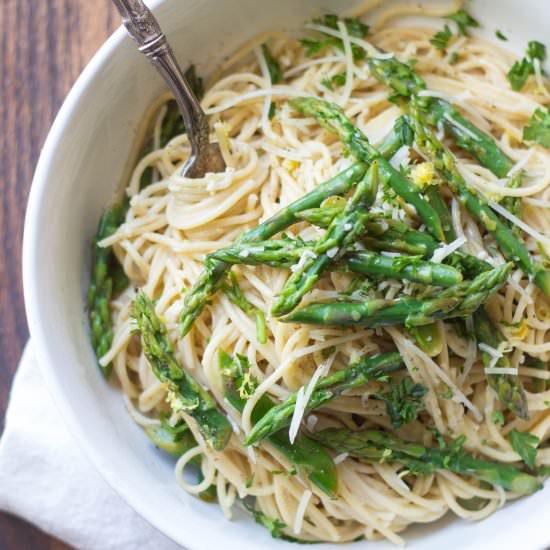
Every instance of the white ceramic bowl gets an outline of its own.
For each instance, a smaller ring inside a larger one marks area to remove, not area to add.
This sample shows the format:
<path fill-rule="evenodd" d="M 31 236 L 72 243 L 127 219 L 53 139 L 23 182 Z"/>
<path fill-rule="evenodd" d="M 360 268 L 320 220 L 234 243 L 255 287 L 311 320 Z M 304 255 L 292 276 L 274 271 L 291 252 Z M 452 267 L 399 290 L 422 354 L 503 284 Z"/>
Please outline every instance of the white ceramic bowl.
<path fill-rule="evenodd" d="M 35 174 L 27 212 L 24 241 L 24 284 L 27 312 L 32 339 L 48 385 L 70 429 L 101 474 L 134 509 L 172 539 L 190 549 L 228 547 L 243 550 L 282 547 L 287 544 L 271 539 L 266 531 L 238 512 L 234 522 L 225 521 L 219 508 L 187 495 L 175 484 L 172 462 L 155 449 L 127 414 L 119 391 L 102 380 L 89 343 L 85 310 L 85 293 L 89 278 L 90 241 L 103 208 L 108 204 L 125 168 L 138 123 L 148 104 L 164 89 L 161 81 L 121 28 L 99 50 L 69 94 L 49 134 Z M 168 0 L 152 4 L 184 67 L 190 61 L 198 63 L 199 72 L 204 74 L 240 43 L 260 31 L 296 28 L 313 15 L 343 10 L 355 2 L 338 0 L 278 0 L 274 2 L 251 0 Z M 542 492 L 508 505 L 481 523 L 469 523 L 448 517 L 430 526 L 410 528 L 406 536 L 411 548 L 436 549 L 459 546 L 463 549 L 538 549 L 550 544 L 549 508 L 550 484 Z M 484 32 L 493 39 L 496 28 L 506 33 L 519 53 L 523 50 L 528 39 L 546 40 L 550 35 L 550 1 L 533 0 L 507 0 L 478 2 L 468 2 L 468 7 L 484 26 Z M 354 545 L 378 550 L 394 547 L 385 542 Z M 441 20 L 428 23 L 442 28 Z"/>

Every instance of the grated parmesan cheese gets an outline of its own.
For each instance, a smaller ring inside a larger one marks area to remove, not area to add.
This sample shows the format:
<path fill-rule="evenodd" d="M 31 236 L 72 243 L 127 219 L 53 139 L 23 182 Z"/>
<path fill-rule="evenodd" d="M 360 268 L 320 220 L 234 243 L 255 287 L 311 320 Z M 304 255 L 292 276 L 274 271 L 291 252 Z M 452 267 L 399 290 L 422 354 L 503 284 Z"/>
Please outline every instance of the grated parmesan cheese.
<path fill-rule="evenodd" d="M 312 496 L 312 492 L 310 490 L 306 490 L 302 495 L 299 502 L 296 513 L 294 521 L 293 530 L 294 534 L 298 535 L 301 531 L 306 508 Z"/>
<path fill-rule="evenodd" d="M 308 431 L 313 432 L 316 425 L 318 421 L 318 417 L 316 415 L 312 414 L 310 415 L 309 415 L 306 421 L 306 424 Z"/>
<path fill-rule="evenodd" d="M 550 237 L 539 232 L 533 228 L 523 221 L 518 218 L 501 205 L 493 201 L 488 201 L 489 206 L 498 213 L 528 234 L 536 240 L 549 246 L 550 246 Z"/>
<path fill-rule="evenodd" d="M 524 156 L 511 168 L 507 174 L 508 177 L 512 176 L 512 175 L 521 170 L 527 165 L 532 156 L 534 152 L 534 148 L 530 148 Z"/>
<path fill-rule="evenodd" d="M 436 263 L 440 263 L 448 256 L 457 250 L 466 243 L 466 239 L 464 235 L 461 235 L 455 240 L 448 244 L 444 244 L 435 250 L 430 261 Z"/>
<path fill-rule="evenodd" d="M 343 462 L 349 457 L 349 453 L 346 452 L 336 455 L 333 460 L 335 465 L 337 465 Z"/>
<path fill-rule="evenodd" d="M 478 347 L 481 351 L 488 353 L 491 357 L 495 358 L 501 358 L 502 356 L 502 352 L 501 352 L 497 349 L 490 346 L 484 343 L 480 343 L 479 342 Z"/>
<path fill-rule="evenodd" d="M 339 247 L 333 247 L 326 252 L 327 257 L 332 258 L 334 258 L 337 254 L 339 249 L 337 248 Z"/>
<path fill-rule="evenodd" d="M 398 149 L 394 155 L 390 160 L 390 163 L 393 168 L 398 169 L 402 166 L 409 166 L 410 162 L 410 148 L 406 145 L 404 145 Z"/>
<path fill-rule="evenodd" d="M 306 248 L 301 254 L 298 262 L 290 267 L 290 270 L 294 273 L 300 271 L 306 264 L 308 259 L 314 259 L 317 257 L 314 252 Z"/>
<path fill-rule="evenodd" d="M 485 374 L 494 375 L 504 374 L 506 375 L 517 376 L 518 374 L 518 369 L 513 367 L 488 367 L 484 369 Z"/>
<path fill-rule="evenodd" d="M 326 375 L 334 360 L 336 354 L 332 354 L 330 357 L 319 365 L 313 374 L 307 386 L 303 386 L 298 390 L 295 407 L 289 430 L 289 439 L 292 445 L 293 444 L 297 435 L 301 423 L 307 407 L 307 404 L 318 381 L 321 377 Z"/>

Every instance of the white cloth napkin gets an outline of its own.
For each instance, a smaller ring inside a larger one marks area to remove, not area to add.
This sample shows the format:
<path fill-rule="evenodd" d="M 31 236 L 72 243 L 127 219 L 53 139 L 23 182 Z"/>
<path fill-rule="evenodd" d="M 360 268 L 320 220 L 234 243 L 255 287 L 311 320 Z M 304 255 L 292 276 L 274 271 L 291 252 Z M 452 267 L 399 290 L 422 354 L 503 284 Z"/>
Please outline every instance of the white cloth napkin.
<path fill-rule="evenodd" d="M 133 550 L 137 548 L 160 550 L 174 550 L 181 548 L 150 525 L 133 511 L 106 483 L 95 470 L 67 430 L 48 392 L 31 346 L 27 344 L 14 380 L 7 412 L 4 432 L 0 440 L 0 510 L 17 515 L 33 523 L 46 532 L 64 541 L 75 548 L 85 550 Z"/>

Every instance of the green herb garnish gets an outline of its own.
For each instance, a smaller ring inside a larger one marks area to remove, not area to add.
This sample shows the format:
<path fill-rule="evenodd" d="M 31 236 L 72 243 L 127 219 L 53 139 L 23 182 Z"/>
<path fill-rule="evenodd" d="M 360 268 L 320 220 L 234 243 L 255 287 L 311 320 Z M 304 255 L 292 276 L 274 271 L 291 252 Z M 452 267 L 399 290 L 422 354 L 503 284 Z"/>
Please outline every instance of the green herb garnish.
<path fill-rule="evenodd" d="M 390 417 L 393 428 L 398 428 L 405 424 L 413 421 L 417 419 L 418 413 L 425 409 L 425 407 L 422 399 L 428 391 L 427 387 L 415 382 L 408 377 L 403 379 L 398 383 L 391 383 L 389 391 L 382 393 L 377 393 L 376 396 L 385 402 L 387 413 Z"/>
<path fill-rule="evenodd" d="M 530 469 L 534 469 L 537 450 L 536 448 L 540 440 L 538 437 L 528 432 L 523 432 L 519 431 L 514 428 L 509 432 L 508 437 L 512 447 Z"/>
<path fill-rule="evenodd" d="M 542 109 L 538 108 L 533 113 L 527 125 L 524 128 L 522 138 L 527 141 L 532 141 L 550 149 L 550 107 L 546 112 Z"/>
<path fill-rule="evenodd" d="M 534 60 L 537 59 L 542 63 L 546 58 L 546 48 L 544 44 L 536 41 L 529 41 L 527 49 L 526 56 L 520 60 L 514 63 L 507 76 L 513 90 L 520 91 L 526 83 L 529 76 L 535 73 L 534 64 Z"/>
<path fill-rule="evenodd" d="M 449 19 L 455 22 L 457 25 L 459 33 L 463 36 L 468 36 L 468 27 L 477 28 L 481 25 L 471 16 L 464 10 L 460 10 L 452 15 L 445 16 L 445 19 Z"/>
<path fill-rule="evenodd" d="M 439 49 L 447 49 L 449 42 L 453 35 L 451 30 L 447 24 L 444 27 L 444 29 L 438 32 L 430 39 L 430 43 Z"/>
<path fill-rule="evenodd" d="M 497 38 L 503 41 L 507 41 L 509 39 L 499 30 L 497 30 L 496 33 L 495 32 Z"/>
<path fill-rule="evenodd" d="M 263 44 L 261 49 L 269 72 L 271 83 L 275 84 L 283 80 L 283 73 L 281 68 L 277 60 L 273 56 L 270 51 L 267 45 Z"/>

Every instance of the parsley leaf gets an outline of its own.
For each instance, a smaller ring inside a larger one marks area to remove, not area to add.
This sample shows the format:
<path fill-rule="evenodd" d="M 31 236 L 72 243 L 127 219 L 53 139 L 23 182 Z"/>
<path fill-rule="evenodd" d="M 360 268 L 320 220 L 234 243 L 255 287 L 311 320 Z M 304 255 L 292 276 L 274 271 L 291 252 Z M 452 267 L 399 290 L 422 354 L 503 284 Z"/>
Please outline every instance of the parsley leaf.
<path fill-rule="evenodd" d="M 507 41 L 509 39 L 499 30 L 497 30 L 496 33 L 495 32 L 497 38 L 503 41 Z"/>
<path fill-rule="evenodd" d="M 339 30 L 337 22 L 342 21 L 345 25 L 349 35 L 358 38 L 363 38 L 369 33 L 369 26 L 365 24 L 356 18 L 348 18 L 340 19 L 337 15 L 331 14 L 327 14 L 313 20 L 313 23 L 327 27 L 335 30 Z M 308 38 L 302 39 L 300 42 L 305 49 L 306 56 L 311 57 L 320 52 L 329 46 L 334 46 L 341 50 L 345 50 L 342 40 L 335 37 L 325 35 L 319 39 Z M 351 44 L 352 56 L 355 61 L 365 59 L 366 55 L 366 51 L 361 47 L 356 44 Z"/>
<path fill-rule="evenodd" d="M 340 19 L 336 14 L 327 14 L 321 17 L 313 19 L 313 23 L 327 27 L 338 31 L 338 22 L 341 21 L 344 23 L 349 34 L 357 38 L 363 38 L 369 33 L 369 26 L 365 24 L 357 18 L 348 18 Z"/>
<path fill-rule="evenodd" d="M 377 397 L 385 402 L 387 414 L 389 415 L 393 428 L 399 428 L 404 424 L 416 420 L 419 412 L 425 409 L 422 399 L 428 391 L 426 387 L 418 383 L 414 383 L 412 379 L 408 377 L 403 379 L 398 383 L 392 383 L 388 392 L 375 394 Z"/>
<path fill-rule="evenodd" d="M 343 72 L 332 76 L 332 77 L 328 78 L 324 78 L 321 80 L 321 84 L 331 91 L 335 89 L 333 88 L 343 86 L 346 82 L 346 74 L 347 73 Z"/>
<path fill-rule="evenodd" d="M 524 58 L 520 61 L 516 61 L 508 73 L 507 76 L 513 90 L 516 91 L 520 91 L 526 83 L 528 78 L 530 74 L 533 74 L 534 70 L 532 62 L 527 59 L 528 58 Z"/>
<path fill-rule="evenodd" d="M 277 108 L 274 102 L 271 102 L 270 105 L 268 113 L 268 117 L 270 121 L 271 120 L 275 117 L 277 109 Z"/>
<path fill-rule="evenodd" d="M 263 44 L 261 49 L 267 66 L 272 84 L 275 84 L 279 82 L 283 79 L 283 73 L 279 64 L 277 60 L 273 56 L 270 51 L 267 45 Z"/>
<path fill-rule="evenodd" d="M 538 437 L 528 432 L 523 432 L 519 431 L 514 428 L 508 433 L 508 438 L 512 447 L 530 469 L 534 468 L 537 450 L 536 447 L 540 441 Z"/>
<path fill-rule="evenodd" d="M 523 139 L 527 141 L 533 141 L 550 149 L 550 107 L 549 110 L 545 111 L 541 109 L 536 109 L 530 119 L 528 123 L 523 130 Z"/>
<path fill-rule="evenodd" d="M 538 41 L 529 41 L 527 49 L 527 57 L 531 60 L 538 59 L 543 62 L 546 58 L 546 46 Z"/>
<path fill-rule="evenodd" d="M 257 523 L 268 529 L 268 530 L 273 538 L 284 540 L 288 542 L 309 543 L 309 541 L 305 541 L 285 534 L 281 531 L 288 526 L 283 522 L 271 517 L 260 511 L 255 509 L 252 505 L 242 502 L 247 511 L 251 513 Z"/>
<path fill-rule="evenodd" d="M 439 49 L 444 49 L 448 47 L 448 44 L 452 36 L 452 32 L 447 24 L 444 27 L 444 29 L 438 32 L 430 39 L 430 43 Z"/>
<path fill-rule="evenodd" d="M 449 19 L 455 22 L 457 25 L 459 33 L 463 36 L 467 36 L 468 34 L 467 27 L 480 27 L 479 23 L 464 10 L 460 10 L 452 15 L 445 16 L 445 19 Z"/>
<path fill-rule="evenodd" d="M 537 59 L 542 62 L 546 59 L 546 48 L 544 44 L 536 41 L 530 41 L 528 44 L 526 55 L 523 59 L 514 63 L 507 76 L 513 90 L 520 91 L 526 83 L 529 75 L 535 74 L 533 60 Z"/>
<path fill-rule="evenodd" d="M 497 410 L 492 413 L 491 418 L 492 422 L 496 425 L 503 426 L 505 422 L 504 416 L 502 412 Z"/>

